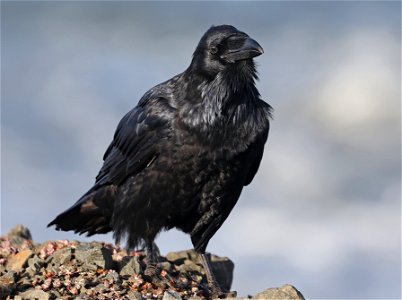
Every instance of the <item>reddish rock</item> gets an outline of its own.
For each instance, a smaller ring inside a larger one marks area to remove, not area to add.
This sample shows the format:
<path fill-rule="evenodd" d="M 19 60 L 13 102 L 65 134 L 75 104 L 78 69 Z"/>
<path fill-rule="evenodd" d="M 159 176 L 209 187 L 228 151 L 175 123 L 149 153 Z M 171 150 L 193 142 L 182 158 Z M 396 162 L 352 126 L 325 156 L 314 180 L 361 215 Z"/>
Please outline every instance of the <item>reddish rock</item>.
<path fill-rule="evenodd" d="M 10 257 L 7 264 L 7 270 L 16 271 L 16 272 L 21 270 L 26 264 L 28 260 L 34 253 L 32 250 L 27 249 L 20 252 L 15 255 Z"/>

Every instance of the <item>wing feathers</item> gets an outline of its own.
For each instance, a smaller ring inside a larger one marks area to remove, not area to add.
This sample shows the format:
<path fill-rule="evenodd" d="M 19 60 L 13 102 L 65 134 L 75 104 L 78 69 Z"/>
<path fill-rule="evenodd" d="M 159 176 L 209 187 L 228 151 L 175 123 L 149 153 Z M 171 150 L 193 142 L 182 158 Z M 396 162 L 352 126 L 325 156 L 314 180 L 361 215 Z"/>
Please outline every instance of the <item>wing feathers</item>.
<path fill-rule="evenodd" d="M 142 102 L 123 117 L 118 126 L 112 142 L 105 153 L 104 158 L 104 164 L 96 178 L 96 185 L 110 184 L 110 183 L 118 185 L 130 176 L 140 172 L 140 171 L 151 164 L 149 163 L 156 158 L 161 150 L 160 142 L 164 139 L 169 136 L 170 125 L 169 121 L 173 118 L 169 118 L 165 115 L 160 115 L 160 111 L 168 112 L 172 110 L 172 107 L 161 107 L 166 105 L 165 99 L 151 99 Z"/>

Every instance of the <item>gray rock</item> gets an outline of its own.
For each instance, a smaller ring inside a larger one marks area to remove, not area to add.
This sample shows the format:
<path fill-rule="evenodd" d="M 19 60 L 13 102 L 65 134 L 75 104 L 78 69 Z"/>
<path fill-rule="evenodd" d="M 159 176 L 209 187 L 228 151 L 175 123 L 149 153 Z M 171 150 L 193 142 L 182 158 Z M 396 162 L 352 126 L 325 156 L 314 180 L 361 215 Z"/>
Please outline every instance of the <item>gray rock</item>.
<path fill-rule="evenodd" d="M 61 248 L 63 249 L 56 250 L 46 261 L 49 265 L 49 263 L 55 266 L 65 265 L 66 264 L 70 262 L 72 258 L 72 249 L 70 248 Z"/>
<path fill-rule="evenodd" d="M 22 297 L 22 299 L 30 300 L 34 299 L 43 300 L 48 300 L 50 295 L 47 293 L 41 290 L 37 289 L 30 289 L 18 295 L 21 297 Z"/>
<path fill-rule="evenodd" d="M 139 292 L 130 290 L 126 295 L 130 300 L 141 300 L 143 299 L 140 293 Z"/>
<path fill-rule="evenodd" d="M 196 253 L 192 250 L 184 250 L 186 251 L 173 252 L 169 252 L 166 256 L 167 260 L 171 262 L 173 262 L 177 264 L 184 262 L 186 259 L 190 259 L 191 252 L 192 252 Z"/>
<path fill-rule="evenodd" d="M 225 257 L 220 257 L 215 255 L 211 255 L 211 262 L 212 270 L 216 278 L 216 279 L 222 288 L 229 291 L 231 288 L 232 283 L 233 279 L 234 264 L 229 258 Z"/>
<path fill-rule="evenodd" d="M 119 273 L 122 276 L 128 275 L 139 274 L 141 270 L 141 266 L 139 260 L 140 259 L 136 256 L 127 256 L 123 258 L 121 262 L 121 269 Z"/>
<path fill-rule="evenodd" d="M 104 280 L 107 280 L 110 284 L 117 283 L 121 282 L 120 277 L 118 273 L 116 271 L 112 270 L 113 271 L 110 271 L 105 275 Z"/>
<path fill-rule="evenodd" d="M 93 297 L 89 295 L 83 294 L 81 294 L 74 298 L 76 300 L 88 300 L 93 299 Z"/>
<path fill-rule="evenodd" d="M 182 300 L 182 299 L 179 293 L 175 291 L 169 290 L 170 291 L 165 291 L 163 296 L 162 300 Z"/>
<path fill-rule="evenodd" d="M 96 292 L 101 293 L 105 292 L 103 291 L 107 291 L 109 290 L 108 286 L 107 288 L 106 285 L 102 283 L 99 283 L 99 284 L 94 287 L 96 288 L 94 288 Z"/>
<path fill-rule="evenodd" d="M 28 259 L 28 267 L 30 267 L 38 269 L 38 270 L 44 266 L 45 261 L 39 257 L 39 256 L 35 254 L 32 258 Z"/>
<path fill-rule="evenodd" d="M 301 293 L 294 287 L 290 285 L 286 284 L 279 288 L 270 288 L 264 291 L 259 293 L 252 298 L 253 299 L 278 300 L 276 299 L 287 300 L 303 300 L 305 299 Z"/>
<path fill-rule="evenodd" d="M 111 250 L 100 245 L 94 245 L 94 246 L 86 244 L 78 245 L 74 252 L 75 257 L 77 265 L 82 265 L 82 270 L 95 270 L 99 268 L 106 269 L 110 269 L 113 265 L 112 254 Z"/>
<path fill-rule="evenodd" d="M 182 264 L 177 267 L 177 268 L 181 273 L 192 272 L 196 271 L 197 272 L 202 273 L 204 272 L 203 267 L 199 265 L 193 261 L 188 259 L 186 259 Z"/>
<path fill-rule="evenodd" d="M 28 266 L 25 270 L 26 274 L 27 274 L 31 277 L 40 272 L 40 270 L 44 267 L 45 261 L 38 256 L 36 255 L 35 254 L 32 258 L 28 259 L 28 263 L 27 261 Z"/>
<path fill-rule="evenodd" d="M 172 267 L 172 264 L 170 262 L 166 261 L 164 262 L 162 262 L 158 264 L 161 269 L 163 270 L 170 271 Z"/>
<path fill-rule="evenodd" d="M 7 236 L 10 240 L 12 244 L 16 245 L 20 245 L 26 240 L 32 240 L 32 236 L 28 228 L 20 224 L 18 225 L 17 225 L 13 228 L 7 233 Z"/>

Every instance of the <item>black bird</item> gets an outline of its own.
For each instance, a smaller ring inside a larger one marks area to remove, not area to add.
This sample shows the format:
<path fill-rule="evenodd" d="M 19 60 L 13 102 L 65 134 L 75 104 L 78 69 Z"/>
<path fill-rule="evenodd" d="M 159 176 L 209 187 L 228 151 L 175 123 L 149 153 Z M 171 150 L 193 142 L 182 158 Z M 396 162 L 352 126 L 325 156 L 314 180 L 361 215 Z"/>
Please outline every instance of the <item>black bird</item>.
<path fill-rule="evenodd" d="M 245 33 L 230 25 L 212 26 L 202 37 L 194 53 L 190 66 L 182 73 L 154 87 L 145 93 L 136 107 L 127 113 L 119 123 L 113 139 L 103 156 L 104 162 L 93 187 L 70 208 L 56 217 L 48 226 L 56 225 L 56 229 L 90 235 L 112 231 L 117 242 L 125 239 L 130 249 L 144 244 L 147 250 L 149 263 L 144 273 L 150 275 L 155 275 L 154 239 L 160 231 L 176 228 L 190 235 L 194 248 L 199 254 L 205 269 L 213 298 L 225 296 L 217 283 L 210 268 L 209 258 L 205 253 L 208 242 L 223 223 L 235 205 L 243 188 L 251 182 L 259 168 L 268 134 L 272 107 L 262 100 L 255 84 L 257 76 L 253 58 L 263 53 L 262 47 Z"/>

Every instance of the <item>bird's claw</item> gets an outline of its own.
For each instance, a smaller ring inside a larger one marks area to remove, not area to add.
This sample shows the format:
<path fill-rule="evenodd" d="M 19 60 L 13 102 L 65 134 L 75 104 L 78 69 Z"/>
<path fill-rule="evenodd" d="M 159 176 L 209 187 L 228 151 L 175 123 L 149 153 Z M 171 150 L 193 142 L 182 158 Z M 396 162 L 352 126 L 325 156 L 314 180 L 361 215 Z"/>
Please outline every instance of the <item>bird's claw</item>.
<path fill-rule="evenodd" d="M 144 279 L 159 287 L 165 288 L 168 287 L 172 287 L 172 278 L 167 274 L 163 276 L 161 274 L 161 268 L 156 265 L 152 264 L 149 264 L 144 271 L 143 275 Z"/>
<path fill-rule="evenodd" d="M 153 277 L 158 273 L 158 269 L 156 265 L 152 264 L 148 264 L 146 267 L 146 269 L 144 271 L 144 276 L 149 277 Z"/>
<path fill-rule="evenodd" d="M 217 293 L 212 291 L 211 294 L 211 299 L 221 299 L 236 298 L 237 296 L 237 292 L 235 291 L 226 292 L 222 292 L 222 291 Z"/>

